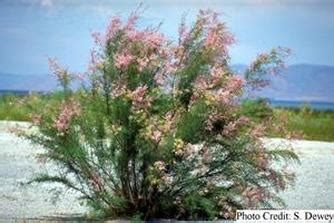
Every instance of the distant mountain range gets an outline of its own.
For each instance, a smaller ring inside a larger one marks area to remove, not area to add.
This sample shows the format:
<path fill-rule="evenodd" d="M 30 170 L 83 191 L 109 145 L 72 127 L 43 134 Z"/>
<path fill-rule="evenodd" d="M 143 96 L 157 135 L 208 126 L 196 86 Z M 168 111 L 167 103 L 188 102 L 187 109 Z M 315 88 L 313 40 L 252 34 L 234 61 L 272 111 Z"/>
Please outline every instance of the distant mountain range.
<path fill-rule="evenodd" d="M 271 85 L 256 93 L 259 96 L 277 100 L 298 101 L 303 101 L 308 102 L 312 101 L 325 102 L 334 102 L 334 66 L 303 64 L 296 64 L 288 67 L 279 75 L 270 77 Z M 23 91 L 21 90 L 34 91 L 47 91 L 55 89 L 57 86 L 56 79 L 51 75 L 25 75 L 0 73 L 0 90 L 16 90 Z M 242 73 L 246 69 L 246 65 L 234 65 L 232 68 Z"/>
<path fill-rule="evenodd" d="M 257 92 L 253 93 L 259 96 L 271 99 L 287 101 L 320 102 L 334 102 L 334 66 L 305 64 L 296 64 L 286 67 L 279 75 L 271 75 L 266 77 L 271 83 L 270 85 Z M 232 68 L 242 73 L 247 67 L 246 65 L 234 65 Z"/>
<path fill-rule="evenodd" d="M 38 75 L 16 74 L 10 74 L 0 73 L 0 90 L 17 91 L 49 91 L 53 89 L 57 88 L 57 82 L 55 77 L 51 75 Z"/>

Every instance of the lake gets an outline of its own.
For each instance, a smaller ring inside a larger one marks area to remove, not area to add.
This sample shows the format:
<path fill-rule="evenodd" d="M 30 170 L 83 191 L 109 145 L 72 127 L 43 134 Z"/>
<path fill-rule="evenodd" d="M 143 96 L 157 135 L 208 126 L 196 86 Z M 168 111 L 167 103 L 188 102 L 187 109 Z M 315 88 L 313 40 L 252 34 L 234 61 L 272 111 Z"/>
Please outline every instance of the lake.
<path fill-rule="evenodd" d="M 0 88 L 0 95 L 9 95 L 7 94 L 12 95 L 25 95 L 30 93 L 30 91 L 26 90 L 1 90 Z"/>
<path fill-rule="evenodd" d="M 320 102 L 312 101 L 314 102 L 297 101 L 279 100 L 268 99 L 269 104 L 273 107 L 295 108 L 298 108 L 306 105 L 316 110 L 334 110 L 334 102 Z"/>
<path fill-rule="evenodd" d="M 316 110 L 334 110 L 334 102 L 320 102 L 312 101 L 314 102 L 297 101 L 281 100 L 267 99 L 269 103 L 272 107 L 294 108 L 298 108 L 304 105 L 307 105 Z M 0 95 L 10 94 L 13 95 L 25 95 L 30 93 L 30 91 L 26 90 L 0 90 Z M 41 93 L 43 92 L 38 92 Z"/>

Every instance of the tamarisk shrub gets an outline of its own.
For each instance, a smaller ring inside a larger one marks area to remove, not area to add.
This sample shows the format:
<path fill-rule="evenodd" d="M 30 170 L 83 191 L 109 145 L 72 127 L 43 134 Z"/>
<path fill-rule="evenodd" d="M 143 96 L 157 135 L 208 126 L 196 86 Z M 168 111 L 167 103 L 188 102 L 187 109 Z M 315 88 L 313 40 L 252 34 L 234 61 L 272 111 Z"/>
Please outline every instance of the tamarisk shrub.
<path fill-rule="evenodd" d="M 261 139 L 267 127 L 271 125 L 270 117 L 258 116 L 262 121 L 255 122 L 250 114 L 239 103 L 245 86 L 253 85 L 262 86 L 261 77 L 266 74 L 278 71 L 288 51 L 283 48 L 272 49 L 269 53 L 261 54 L 250 66 L 245 75 L 234 74 L 229 65 L 229 47 L 235 42 L 233 36 L 219 19 L 219 15 L 209 10 L 201 10 L 193 24 L 189 28 L 182 20 L 177 41 L 171 41 L 156 27 L 141 29 L 137 28 L 136 23 L 139 17 L 137 12 L 132 13 L 125 22 L 118 17 L 112 17 L 104 33 L 93 33 L 96 46 L 91 52 L 91 60 L 87 74 L 90 83 L 74 93 L 69 85 L 74 76 L 57 64 L 57 60 L 50 60 L 51 68 L 64 89 L 64 97 L 62 101 L 45 106 L 45 112 L 39 112 L 38 119 L 32 124 L 38 127 L 38 133 L 25 135 L 33 142 L 46 148 L 45 157 L 58 165 L 58 173 L 41 175 L 35 178 L 34 182 L 52 182 L 59 183 L 82 194 L 82 199 L 102 217 L 151 219 L 156 218 L 199 219 L 232 219 L 237 208 L 267 208 L 277 204 L 283 205 L 276 192 L 282 191 L 294 176 L 278 165 L 272 164 L 298 160 L 297 156 L 288 148 L 265 149 Z"/>

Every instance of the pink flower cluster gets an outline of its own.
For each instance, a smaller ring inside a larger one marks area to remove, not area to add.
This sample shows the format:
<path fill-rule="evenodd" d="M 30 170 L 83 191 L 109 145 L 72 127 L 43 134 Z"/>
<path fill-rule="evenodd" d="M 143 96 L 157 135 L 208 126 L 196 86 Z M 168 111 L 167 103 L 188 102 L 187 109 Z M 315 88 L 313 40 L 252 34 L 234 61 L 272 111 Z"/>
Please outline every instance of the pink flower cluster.
<path fill-rule="evenodd" d="M 112 85 L 111 92 L 111 96 L 116 97 L 118 97 L 126 93 L 127 91 L 125 81 L 119 80 L 117 81 L 115 81 Z"/>
<path fill-rule="evenodd" d="M 234 43 L 235 41 L 233 35 L 228 31 L 223 23 L 220 23 L 218 18 L 219 14 L 210 10 L 200 10 L 199 16 L 199 20 L 202 25 L 203 23 L 203 27 L 205 31 L 204 43 L 204 46 L 210 49 L 216 50 L 221 56 L 221 57 L 226 58 L 227 56 L 227 47 Z"/>
<path fill-rule="evenodd" d="M 142 69 L 143 71 L 146 66 L 147 68 L 147 64 L 148 65 L 150 60 L 147 58 L 138 58 L 137 61 L 138 67 L 138 69 L 141 73 Z"/>
<path fill-rule="evenodd" d="M 130 41 L 139 41 L 145 44 L 145 47 L 152 48 L 156 48 L 164 43 L 165 39 L 164 35 L 163 34 L 156 31 L 145 29 L 147 30 L 134 30 L 130 31 L 127 34 Z"/>
<path fill-rule="evenodd" d="M 102 67 L 103 67 L 103 60 L 99 57 L 98 53 L 99 52 L 95 50 L 96 49 L 90 51 L 90 62 L 88 66 L 88 70 L 93 73 L 94 73 L 99 69 Z"/>
<path fill-rule="evenodd" d="M 115 62 L 115 67 L 120 69 L 128 66 L 131 62 L 133 58 L 133 56 L 127 51 L 123 51 L 125 52 L 118 53 L 114 56 Z"/>
<path fill-rule="evenodd" d="M 225 70 L 223 68 L 219 67 L 214 67 L 211 71 L 211 84 L 212 86 L 216 86 L 220 84 L 222 80 L 222 78 L 225 74 Z"/>
<path fill-rule="evenodd" d="M 247 71 L 248 78 L 248 82 L 253 89 L 265 87 L 266 86 L 270 83 L 269 80 L 263 79 L 263 75 L 269 74 L 274 75 L 278 74 L 280 70 L 284 68 L 284 61 L 283 59 L 291 54 L 291 50 L 287 48 L 279 47 L 277 49 L 273 49 L 268 52 L 259 54 L 258 55 L 252 62 L 249 67 Z"/>
<path fill-rule="evenodd" d="M 106 35 L 107 39 L 109 39 L 113 38 L 113 37 L 116 33 L 116 32 L 120 30 L 122 25 L 121 19 L 117 16 L 113 16 L 110 21 L 109 26 L 108 24 Z"/>
<path fill-rule="evenodd" d="M 244 81 L 243 77 L 239 75 L 234 75 L 230 77 L 226 86 L 226 89 L 231 92 L 238 92 L 242 88 Z"/>
<path fill-rule="evenodd" d="M 57 80 L 63 81 L 69 78 L 69 74 L 67 70 L 67 69 L 62 68 L 59 64 L 57 59 L 55 58 L 48 58 L 49 64 L 49 66 L 54 75 L 59 79 Z"/>
<path fill-rule="evenodd" d="M 161 131 L 157 129 L 157 130 L 152 131 L 151 135 L 151 139 L 155 142 L 158 143 L 160 142 L 162 137 L 162 133 Z"/>
<path fill-rule="evenodd" d="M 125 30 L 133 30 L 139 18 L 139 13 L 137 9 L 136 11 L 132 12 L 128 18 L 125 26 Z"/>
<path fill-rule="evenodd" d="M 110 22 L 104 35 L 100 33 L 94 33 L 95 42 L 103 47 L 107 44 L 114 44 L 114 41 L 117 41 L 117 50 L 114 57 L 115 67 L 119 69 L 124 68 L 133 62 L 137 61 L 138 69 L 141 72 L 152 61 L 167 55 L 163 55 L 166 54 L 165 50 L 162 46 L 167 43 L 166 39 L 163 34 L 158 31 L 158 28 L 147 28 L 143 30 L 136 29 L 136 23 L 139 18 L 139 14 L 137 10 L 130 15 L 124 24 L 120 18 L 120 17 L 115 16 L 111 18 Z M 157 67 L 163 67 L 159 64 L 156 64 Z M 138 51 L 138 47 L 140 47 L 140 51 Z M 93 64 L 92 67 L 96 67 Z M 91 62 L 94 64 L 94 61 Z"/>
<path fill-rule="evenodd" d="M 234 75 L 229 78 L 225 87 L 224 88 L 220 88 L 215 95 L 217 101 L 224 104 L 229 104 L 233 102 L 233 97 L 237 95 L 235 94 L 242 89 L 243 83 L 243 78 L 239 75 Z"/>
<path fill-rule="evenodd" d="M 138 110 L 147 108 L 151 105 L 152 99 L 152 97 L 145 95 L 147 92 L 147 86 L 139 86 L 132 92 L 131 92 L 132 106 L 135 111 L 139 111 Z"/>
<path fill-rule="evenodd" d="M 134 28 L 139 17 L 138 13 L 137 12 L 133 12 L 128 18 L 126 24 L 123 25 L 121 20 L 120 17 L 116 16 L 113 16 L 110 20 L 109 24 L 108 24 L 105 36 L 105 41 L 108 41 L 114 38 L 117 33 L 122 30 L 125 31 L 130 31 L 134 30 Z"/>
<path fill-rule="evenodd" d="M 212 110 L 214 111 L 211 111 L 205 123 L 206 123 L 206 125 L 205 129 L 209 131 L 211 131 L 213 129 L 214 125 L 217 121 L 222 120 L 224 116 L 219 112 L 216 110 Z"/>
<path fill-rule="evenodd" d="M 243 195 L 246 199 L 246 206 L 251 207 L 252 207 L 260 201 L 264 200 L 268 197 L 268 193 L 262 188 L 253 186 L 249 186 L 243 191 Z"/>
<path fill-rule="evenodd" d="M 239 128 L 241 126 L 249 124 L 250 121 L 249 118 L 245 117 L 246 116 L 241 116 L 241 117 L 234 121 L 229 122 L 228 124 L 224 126 L 223 133 L 224 135 L 228 136 L 232 136 Z"/>
<path fill-rule="evenodd" d="M 178 30 L 179 38 L 179 44 L 180 44 L 185 41 L 186 41 L 187 37 L 188 39 L 189 34 L 188 29 L 185 23 L 185 19 L 184 18 L 179 26 Z"/>
<path fill-rule="evenodd" d="M 68 129 L 71 119 L 75 116 L 81 115 L 80 114 L 81 110 L 80 108 L 80 104 L 76 101 L 72 99 L 65 101 L 61 103 L 60 109 L 61 111 L 58 117 L 55 121 L 54 123 L 54 127 L 60 132 L 64 132 Z"/>
<path fill-rule="evenodd" d="M 145 36 L 146 36 L 144 41 L 150 49 L 151 48 L 155 48 L 162 45 L 165 41 L 166 40 L 163 34 L 158 32 L 153 31 L 149 31 L 148 33 L 147 31 Z"/>
<path fill-rule="evenodd" d="M 145 48 L 155 48 L 159 46 L 165 41 L 165 37 L 160 33 L 155 30 L 151 29 L 139 30 L 136 29 L 136 22 L 138 21 L 139 17 L 138 11 L 134 11 L 128 18 L 125 24 L 123 25 L 121 20 L 120 18 L 116 16 L 112 17 L 110 22 L 107 28 L 106 35 L 106 41 L 113 39 L 118 32 L 121 31 L 123 32 L 123 37 L 127 37 L 129 42 L 134 42 L 138 41 L 142 42 Z M 125 45 L 127 41 L 123 39 Z"/>
<path fill-rule="evenodd" d="M 197 78 L 194 83 L 194 87 L 196 91 L 197 94 L 201 94 L 209 88 L 209 83 L 208 85 L 207 80 L 204 76 L 201 76 L 197 77 Z"/>
<path fill-rule="evenodd" d="M 194 83 L 194 93 L 191 101 L 193 101 L 197 98 L 206 95 L 209 99 L 209 100 L 224 104 L 229 104 L 233 102 L 232 99 L 241 91 L 244 82 L 243 78 L 239 75 L 231 75 L 225 74 L 223 68 L 214 68 L 210 71 L 210 75 L 202 75 L 198 76 Z"/>

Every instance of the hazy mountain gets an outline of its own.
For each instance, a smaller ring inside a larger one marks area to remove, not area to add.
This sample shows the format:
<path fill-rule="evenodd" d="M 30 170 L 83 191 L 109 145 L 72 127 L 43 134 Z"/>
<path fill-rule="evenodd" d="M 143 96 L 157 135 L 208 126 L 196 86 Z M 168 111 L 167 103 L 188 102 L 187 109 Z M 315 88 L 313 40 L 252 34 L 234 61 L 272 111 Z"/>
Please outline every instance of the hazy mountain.
<path fill-rule="evenodd" d="M 303 64 L 297 64 L 290 66 L 283 71 L 281 75 L 270 77 L 272 84 L 259 92 L 255 93 L 263 97 L 280 100 L 307 101 L 315 101 L 334 102 L 334 66 Z M 26 75 L 8 74 L 0 73 L 0 89 L 9 90 L 23 90 L 46 91 L 57 88 L 57 84 L 54 76 L 50 75 Z M 246 65 L 234 65 L 232 68 L 240 72 L 246 70 Z"/>
<path fill-rule="evenodd" d="M 279 100 L 304 101 L 334 102 L 334 66 L 319 65 L 303 64 L 295 64 L 297 65 L 292 65 L 283 70 L 281 74 L 273 76 L 268 76 L 268 78 L 271 82 L 271 84 L 255 94 L 267 98 Z M 236 65 L 232 67 L 237 70 L 242 72 L 246 69 L 246 65 Z"/>
<path fill-rule="evenodd" d="M 57 86 L 56 78 L 54 76 L 48 75 L 28 75 L 10 74 L 0 73 L 0 89 L 3 90 L 18 90 L 39 91 L 48 91 L 56 88 Z"/>

